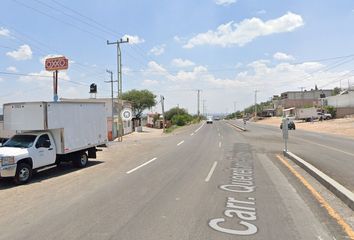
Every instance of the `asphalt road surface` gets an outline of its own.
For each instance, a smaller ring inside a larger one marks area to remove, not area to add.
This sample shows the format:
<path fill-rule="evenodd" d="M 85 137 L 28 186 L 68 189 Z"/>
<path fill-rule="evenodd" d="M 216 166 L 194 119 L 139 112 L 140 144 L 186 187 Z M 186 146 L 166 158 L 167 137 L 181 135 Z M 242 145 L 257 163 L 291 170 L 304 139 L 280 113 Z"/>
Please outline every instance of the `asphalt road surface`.
<path fill-rule="evenodd" d="M 334 179 L 353 192 L 354 192 L 354 140 L 351 138 L 327 134 L 312 132 L 301 130 L 289 130 L 289 139 L 288 150 L 310 163 Z M 269 150 L 271 145 L 275 147 L 275 148 L 284 147 L 282 137 L 282 133 L 279 127 L 270 126 L 253 123 L 247 123 L 246 128 L 251 131 L 244 135 L 251 138 L 256 137 L 258 143 L 262 145 L 262 140 L 264 146 Z M 244 124 L 239 121 L 231 121 L 242 127 Z M 275 143 L 270 145 L 267 143 Z"/>
<path fill-rule="evenodd" d="M 0 230 L 0 239 L 47 239 L 145 239 L 268 239 L 348 239 L 341 227 L 326 212 L 307 191 L 280 162 L 276 155 L 281 153 L 282 145 L 278 132 L 253 125 L 251 132 L 241 133 L 222 120 L 212 124 L 196 125 L 189 127 L 175 135 L 128 144 L 119 143 L 99 154 L 99 160 L 91 162 L 90 167 L 77 171 L 66 165 L 62 167 L 42 172 L 35 176 L 32 183 L 24 186 L 15 187 L 8 181 L 0 180 Z M 303 148 L 292 142 L 290 146 L 296 150 Z"/>

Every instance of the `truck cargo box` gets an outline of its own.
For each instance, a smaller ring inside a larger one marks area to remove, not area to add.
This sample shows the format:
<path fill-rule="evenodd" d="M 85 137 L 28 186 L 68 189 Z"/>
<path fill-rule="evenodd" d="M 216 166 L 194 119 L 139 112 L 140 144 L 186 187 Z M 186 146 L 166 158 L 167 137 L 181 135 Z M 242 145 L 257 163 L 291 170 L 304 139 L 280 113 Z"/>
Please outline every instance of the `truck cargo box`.
<path fill-rule="evenodd" d="M 50 131 L 52 134 L 57 147 L 57 154 L 64 154 L 77 151 L 81 149 L 86 149 L 91 146 L 94 147 L 103 144 L 107 142 L 107 123 L 105 115 L 105 103 L 71 102 L 26 102 L 22 103 L 12 103 L 4 104 L 4 130 L 28 132 L 29 131 Z"/>

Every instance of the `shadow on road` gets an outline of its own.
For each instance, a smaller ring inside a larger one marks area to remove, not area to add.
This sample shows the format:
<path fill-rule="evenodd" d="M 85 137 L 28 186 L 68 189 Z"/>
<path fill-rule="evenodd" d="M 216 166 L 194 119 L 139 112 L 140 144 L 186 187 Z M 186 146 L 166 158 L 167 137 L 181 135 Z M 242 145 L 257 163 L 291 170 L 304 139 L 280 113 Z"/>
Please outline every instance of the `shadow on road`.
<path fill-rule="evenodd" d="M 38 172 L 39 173 L 33 173 L 32 179 L 30 183 L 27 184 L 30 184 L 36 183 L 40 182 L 57 177 L 72 173 L 73 172 L 80 170 L 80 168 L 77 168 L 72 165 L 73 164 L 69 162 L 67 163 L 62 163 L 58 166 L 53 166 L 52 168 Z M 2 190 L 17 187 L 14 182 L 12 178 L 3 178 L 1 179 L 0 180 L 0 190 Z M 96 161 L 98 160 L 94 161 L 89 161 L 87 166 L 85 167 L 88 168 L 104 163 L 101 161 Z"/>

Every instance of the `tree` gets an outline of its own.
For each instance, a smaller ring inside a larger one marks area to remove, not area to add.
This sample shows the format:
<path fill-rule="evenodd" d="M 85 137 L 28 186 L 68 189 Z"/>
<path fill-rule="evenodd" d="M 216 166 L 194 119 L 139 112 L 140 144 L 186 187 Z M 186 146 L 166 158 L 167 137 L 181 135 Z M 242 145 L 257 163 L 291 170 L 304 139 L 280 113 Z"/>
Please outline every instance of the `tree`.
<path fill-rule="evenodd" d="M 134 89 L 129 91 L 122 94 L 122 100 L 126 100 L 131 102 L 135 115 L 137 119 L 140 119 L 142 114 L 144 110 L 152 107 L 156 105 L 156 101 L 155 100 L 156 96 L 151 92 L 148 90 L 136 90 Z"/>
<path fill-rule="evenodd" d="M 168 120 L 172 120 L 173 116 L 176 115 L 181 115 L 188 114 L 186 110 L 178 107 L 175 107 L 165 112 L 165 119 Z"/>
<path fill-rule="evenodd" d="M 335 87 L 332 92 L 332 95 L 337 95 L 342 91 L 341 88 L 337 87 Z"/>

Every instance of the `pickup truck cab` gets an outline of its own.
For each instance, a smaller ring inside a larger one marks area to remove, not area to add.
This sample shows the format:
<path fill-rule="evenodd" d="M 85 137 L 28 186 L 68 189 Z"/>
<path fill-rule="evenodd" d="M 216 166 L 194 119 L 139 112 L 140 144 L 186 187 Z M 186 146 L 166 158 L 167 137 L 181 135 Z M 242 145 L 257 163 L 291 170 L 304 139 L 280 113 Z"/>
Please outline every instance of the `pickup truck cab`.
<path fill-rule="evenodd" d="M 16 183 L 19 184 L 27 183 L 31 178 L 33 170 L 36 170 L 41 168 L 59 163 L 60 159 L 56 153 L 56 145 L 50 132 L 30 132 L 32 133 L 17 134 L 4 143 L 0 149 L 0 177 L 13 177 Z M 75 160 L 75 165 L 82 167 L 86 166 L 87 162 L 87 156 L 85 152 L 80 156 L 75 156 L 80 160 Z"/>

